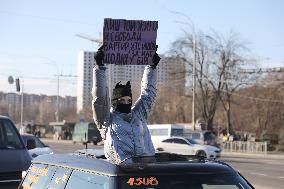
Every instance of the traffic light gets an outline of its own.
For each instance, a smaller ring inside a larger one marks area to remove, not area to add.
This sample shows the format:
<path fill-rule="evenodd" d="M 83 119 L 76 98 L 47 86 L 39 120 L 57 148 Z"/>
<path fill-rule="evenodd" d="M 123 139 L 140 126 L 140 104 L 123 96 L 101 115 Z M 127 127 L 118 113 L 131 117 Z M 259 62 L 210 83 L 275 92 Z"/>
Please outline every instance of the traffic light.
<path fill-rule="evenodd" d="M 16 80 L 16 91 L 19 92 L 20 92 L 20 81 L 18 77 Z"/>

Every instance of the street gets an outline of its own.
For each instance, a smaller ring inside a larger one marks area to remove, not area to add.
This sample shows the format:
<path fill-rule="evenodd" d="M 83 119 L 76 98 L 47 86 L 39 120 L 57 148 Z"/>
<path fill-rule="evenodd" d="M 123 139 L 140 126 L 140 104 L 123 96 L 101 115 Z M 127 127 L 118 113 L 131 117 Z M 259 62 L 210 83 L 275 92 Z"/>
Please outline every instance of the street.
<path fill-rule="evenodd" d="M 250 183 L 252 183 L 255 188 L 260 189 L 273 189 L 282 188 L 284 183 L 284 159 L 275 159 L 271 160 L 267 159 L 262 159 L 250 157 L 249 158 L 235 157 L 224 157 L 220 159 L 222 160 L 229 164 L 234 168 L 240 172 Z"/>
<path fill-rule="evenodd" d="M 246 157 L 239 157 L 235 155 L 232 155 L 225 153 L 220 160 L 223 160 L 241 173 L 256 189 L 278 189 L 283 187 L 284 183 L 284 158 L 269 158 L 269 156 L 255 157 L 251 155 Z M 76 150 L 85 148 L 85 146 L 77 143 L 75 144 L 69 141 L 60 141 L 42 140 L 53 149 L 55 153 L 70 153 Z M 88 148 L 100 148 L 103 146 L 95 146 L 89 143 Z"/>

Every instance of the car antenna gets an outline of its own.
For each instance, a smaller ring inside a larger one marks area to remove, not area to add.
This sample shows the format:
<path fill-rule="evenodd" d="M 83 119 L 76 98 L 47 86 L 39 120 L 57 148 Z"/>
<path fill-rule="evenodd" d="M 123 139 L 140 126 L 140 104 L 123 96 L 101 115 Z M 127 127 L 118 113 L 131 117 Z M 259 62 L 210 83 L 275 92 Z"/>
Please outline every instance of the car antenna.
<path fill-rule="evenodd" d="M 85 131 L 85 145 L 86 155 L 87 153 L 87 135 Z"/>

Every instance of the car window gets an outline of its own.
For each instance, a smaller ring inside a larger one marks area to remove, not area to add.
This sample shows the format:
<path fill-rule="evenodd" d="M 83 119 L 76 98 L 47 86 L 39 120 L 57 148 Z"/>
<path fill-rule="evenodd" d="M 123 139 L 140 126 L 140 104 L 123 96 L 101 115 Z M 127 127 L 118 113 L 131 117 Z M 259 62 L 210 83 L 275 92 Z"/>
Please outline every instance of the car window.
<path fill-rule="evenodd" d="M 189 143 L 194 144 L 199 144 L 197 142 L 191 139 L 187 138 L 186 140 L 190 141 L 189 142 Z"/>
<path fill-rule="evenodd" d="M 173 139 L 173 142 L 179 144 L 187 144 L 187 142 L 185 140 L 181 139 Z"/>
<path fill-rule="evenodd" d="M 34 141 L 35 139 L 36 147 L 42 148 L 47 146 L 41 141 L 39 141 L 41 140 L 36 137 L 33 137 Z"/>
<path fill-rule="evenodd" d="M 28 173 L 25 178 L 21 186 L 21 189 L 46 189 L 52 178 L 56 170 L 56 167 L 54 166 L 50 166 L 42 164 L 33 164 L 30 168 Z"/>
<path fill-rule="evenodd" d="M 38 137 L 32 136 L 23 135 L 22 137 L 24 140 L 26 146 L 27 144 L 27 140 L 34 140 L 37 148 L 42 148 L 47 146 L 37 138 Z"/>
<path fill-rule="evenodd" d="M 16 129 L 13 125 L 9 120 L 1 119 L 0 122 L 0 149 L 20 149 L 24 148 L 24 147 L 21 142 L 19 137 L 15 129 Z"/>
<path fill-rule="evenodd" d="M 165 139 L 167 140 L 163 140 L 163 142 L 170 143 L 174 142 L 173 141 L 173 139 Z"/>
<path fill-rule="evenodd" d="M 45 188 L 52 189 L 64 189 L 65 186 L 71 173 L 71 169 L 41 164 L 33 164 L 30 169 L 21 186 L 21 189 L 47 189 Z"/>
<path fill-rule="evenodd" d="M 65 186 L 68 180 L 71 173 L 71 169 L 63 168 L 57 168 L 57 169 L 49 185 L 48 184 L 48 189 L 64 189 Z"/>
<path fill-rule="evenodd" d="M 84 172 L 74 170 L 71 175 L 67 184 L 66 189 L 87 189 L 91 188 L 98 189 L 106 189 L 110 188 L 110 177 L 101 175 L 98 175 L 94 173 Z"/>

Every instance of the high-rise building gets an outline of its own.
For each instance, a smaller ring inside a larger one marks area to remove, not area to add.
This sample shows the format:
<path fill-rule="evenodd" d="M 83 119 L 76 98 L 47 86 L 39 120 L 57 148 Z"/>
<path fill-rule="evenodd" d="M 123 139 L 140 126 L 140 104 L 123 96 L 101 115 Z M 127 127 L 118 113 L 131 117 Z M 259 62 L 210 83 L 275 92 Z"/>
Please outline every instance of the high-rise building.
<path fill-rule="evenodd" d="M 78 70 L 77 89 L 77 113 L 78 113 L 85 108 L 91 105 L 92 95 L 91 96 L 92 82 L 92 69 L 94 65 L 94 52 L 84 51 L 80 51 L 78 57 Z"/>
<path fill-rule="evenodd" d="M 92 95 L 92 79 L 93 81 L 92 72 L 93 66 L 95 65 L 94 58 L 94 52 L 86 51 L 80 51 L 78 58 L 78 69 L 77 102 L 77 111 L 78 113 L 87 107 L 91 107 Z M 109 83 L 110 95 L 111 91 L 120 80 L 123 85 L 128 81 L 131 81 L 132 91 L 134 99 L 140 94 L 140 85 L 144 70 L 145 65 L 112 65 L 106 65 L 107 68 L 106 73 L 107 83 Z M 173 81 L 174 79 L 172 72 L 178 68 L 179 68 L 184 70 L 184 64 L 181 63 L 181 61 L 176 61 L 176 59 L 170 58 L 162 58 L 157 68 L 158 73 L 157 80 L 157 85 L 162 85 L 169 84 L 169 81 Z M 184 75 L 182 81 L 184 86 Z"/>

